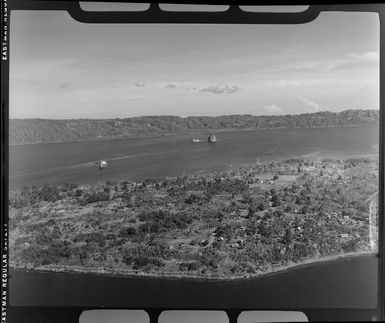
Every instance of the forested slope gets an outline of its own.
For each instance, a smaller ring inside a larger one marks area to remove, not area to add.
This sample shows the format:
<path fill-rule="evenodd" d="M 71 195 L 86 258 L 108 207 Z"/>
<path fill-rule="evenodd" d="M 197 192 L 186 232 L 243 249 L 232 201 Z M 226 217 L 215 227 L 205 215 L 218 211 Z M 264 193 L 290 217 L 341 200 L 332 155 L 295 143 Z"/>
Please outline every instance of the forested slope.
<path fill-rule="evenodd" d="M 294 128 L 309 128 L 374 124 L 379 122 L 379 110 L 347 110 L 339 113 L 327 112 L 320 112 L 295 115 L 264 116 L 244 115 L 235 115 L 210 117 L 206 116 L 198 117 L 197 116 L 184 118 L 175 116 L 147 116 L 118 119 L 67 119 L 63 120 L 43 119 L 10 119 L 9 140 L 10 144 L 34 143 L 114 138 L 148 136 L 155 136 L 165 134 L 177 134 L 198 131 L 225 131 L 249 129 Z"/>

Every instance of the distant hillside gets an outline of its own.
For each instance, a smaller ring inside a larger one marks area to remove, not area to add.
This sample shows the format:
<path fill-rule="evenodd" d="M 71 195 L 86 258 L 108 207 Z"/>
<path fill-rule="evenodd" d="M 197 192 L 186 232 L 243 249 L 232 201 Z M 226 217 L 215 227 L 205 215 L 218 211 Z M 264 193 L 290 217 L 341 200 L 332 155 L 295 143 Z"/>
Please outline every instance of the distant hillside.
<path fill-rule="evenodd" d="M 148 116 L 119 119 L 70 119 L 62 120 L 40 119 L 10 119 L 10 129 L 9 138 L 10 144 L 35 143 L 115 138 L 131 137 L 154 136 L 165 134 L 176 134 L 203 131 L 225 131 L 249 129 L 294 128 L 309 128 L 374 124 L 379 122 L 379 110 L 347 110 L 339 113 L 325 112 L 310 113 L 297 115 L 271 116 L 237 115 L 212 117 L 189 117 L 183 118 L 175 116 Z"/>

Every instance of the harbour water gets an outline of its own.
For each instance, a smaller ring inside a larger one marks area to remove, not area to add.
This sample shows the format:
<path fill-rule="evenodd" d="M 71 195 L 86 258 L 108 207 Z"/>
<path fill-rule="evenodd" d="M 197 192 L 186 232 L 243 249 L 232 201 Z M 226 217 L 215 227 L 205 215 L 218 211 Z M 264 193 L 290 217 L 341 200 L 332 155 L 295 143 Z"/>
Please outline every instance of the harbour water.
<path fill-rule="evenodd" d="M 147 138 L 133 138 L 41 144 L 11 146 L 9 157 L 10 173 L 10 189 L 17 189 L 27 185 L 41 185 L 45 183 L 56 185 L 67 183 L 88 184 L 109 181 L 139 181 L 148 178 L 160 178 L 168 176 L 181 176 L 195 173 L 201 170 L 214 170 L 231 168 L 262 161 L 276 160 L 302 156 L 318 157 L 347 158 L 359 156 L 378 156 L 378 125 L 372 126 L 343 127 L 308 129 L 286 129 L 243 131 L 216 133 L 217 142 L 209 144 L 207 140 L 207 133 L 193 135 L 201 141 L 197 143 L 191 143 L 192 135 L 166 136 Z M 108 166 L 102 169 L 98 167 L 101 160 L 107 161 Z"/>
<path fill-rule="evenodd" d="M 23 270 L 11 270 L 10 285 L 10 305 L 15 306 L 57 306 L 108 307 L 151 308 L 155 307 L 182 308 L 187 305 L 191 308 L 261 308 L 280 309 L 301 308 L 372 309 L 376 307 L 378 279 L 377 274 L 378 259 L 374 254 L 369 254 L 307 264 L 257 278 L 230 280 L 213 280 L 178 278 L 121 277 L 79 273 L 40 272 Z"/>

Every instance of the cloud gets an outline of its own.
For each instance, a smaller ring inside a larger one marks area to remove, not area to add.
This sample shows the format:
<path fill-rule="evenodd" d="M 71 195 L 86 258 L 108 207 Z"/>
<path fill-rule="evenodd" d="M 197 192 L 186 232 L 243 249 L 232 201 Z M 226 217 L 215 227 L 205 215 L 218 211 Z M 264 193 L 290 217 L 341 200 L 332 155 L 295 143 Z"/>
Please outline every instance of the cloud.
<path fill-rule="evenodd" d="M 375 52 L 369 51 L 370 52 L 358 53 L 351 53 L 347 56 L 349 57 L 356 60 L 374 61 L 379 61 L 379 52 Z"/>
<path fill-rule="evenodd" d="M 287 69 L 292 70 L 312 70 L 321 67 L 323 62 L 322 61 L 312 60 L 304 60 L 306 61 L 302 61 L 290 64 L 287 67 Z M 286 69 L 285 67 L 284 69 Z"/>
<path fill-rule="evenodd" d="M 288 66 L 288 69 L 299 70 L 312 70 L 317 69 L 332 70 L 344 68 L 361 67 L 361 66 L 366 67 L 376 65 L 378 65 L 379 59 L 379 52 L 367 51 L 369 52 L 356 53 L 352 53 L 346 54 L 338 58 L 333 59 L 313 60 L 309 60 L 293 63 Z"/>
<path fill-rule="evenodd" d="M 301 45 L 297 45 L 289 47 L 284 50 L 285 53 L 292 53 L 303 52 L 306 47 L 305 44 L 299 44 Z"/>
<path fill-rule="evenodd" d="M 64 84 L 60 84 L 59 87 L 62 88 L 66 88 L 71 84 L 69 83 L 62 83 Z"/>
<path fill-rule="evenodd" d="M 281 79 L 280 80 L 268 81 L 265 82 L 266 85 L 271 88 L 281 88 L 292 87 L 296 87 L 303 86 L 304 84 L 304 82 L 297 81 L 293 80 L 289 80 Z"/>
<path fill-rule="evenodd" d="M 146 86 L 146 84 L 142 83 L 135 83 L 134 86 L 137 87 L 141 88 Z"/>
<path fill-rule="evenodd" d="M 214 86 L 210 86 L 203 88 L 200 89 L 200 92 L 206 92 L 214 94 L 232 94 L 236 92 L 240 89 L 238 86 L 230 86 L 226 85 L 224 86 L 220 85 L 216 85 Z"/>
<path fill-rule="evenodd" d="M 275 80 L 265 81 L 262 84 L 269 89 L 273 90 L 276 89 L 282 90 L 289 89 L 295 91 L 299 89 L 304 92 L 305 90 L 300 88 L 310 88 L 310 90 L 315 88 L 335 91 L 337 88 L 341 90 L 353 90 L 360 89 L 371 86 L 376 86 L 376 79 L 364 79 L 364 77 L 358 78 L 348 79 L 336 76 L 338 77 L 332 77 L 308 78 L 285 80 L 287 79 L 279 79 Z M 305 93 L 301 92 L 297 94 Z"/>
<path fill-rule="evenodd" d="M 165 87 L 166 88 L 177 88 L 177 85 L 172 83 L 168 83 L 170 84 L 166 84 Z"/>
<path fill-rule="evenodd" d="M 272 114 L 282 114 L 284 112 L 282 108 L 275 104 L 270 104 L 272 105 L 265 105 L 263 106 L 265 113 Z"/>
<path fill-rule="evenodd" d="M 368 51 L 370 52 L 356 53 L 350 53 L 339 59 L 333 60 L 328 64 L 328 68 L 329 70 L 354 66 L 359 66 L 363 65 L 366 66 L 376 64 L 378 64 L 379 60 L 379 54 L 378 52 L 374 52 Z"/>
<path fill-rule="evenodd" d="M 313 101 L 306 98 L 300 97 L 299 99 L 306 105 L 310 107 L 315 111 L 320 111 L 324 109 L 317 103 Z"/>

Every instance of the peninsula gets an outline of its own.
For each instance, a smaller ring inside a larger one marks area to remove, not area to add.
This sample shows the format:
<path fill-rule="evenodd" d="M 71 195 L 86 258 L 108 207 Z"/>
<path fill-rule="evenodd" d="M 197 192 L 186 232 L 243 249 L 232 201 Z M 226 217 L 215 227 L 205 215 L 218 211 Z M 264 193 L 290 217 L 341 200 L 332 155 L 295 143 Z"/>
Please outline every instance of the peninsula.
<path fill-rule="evenodd" d="M 377 247 L 377 215 L 378 161 L 374 159 L 348 159 L 342 160 L 322 159 L 288 159 L 288 160 L 259 163 L 239 168 L 212 172 L 204 171 L 194 175 L 171 178 L 148 179 L 142 182 L 108 182 L 95 185 L 68 184 L 61 186 L 26 187 L 22 190 L 10 192 L 10 266 L 16 268 L 27 268 L 40 270 L 98 272 L 127 275 L 143 275 L 232 279 L 257 276 L 304 263 L 349 254 L 375 251 Z"/>

